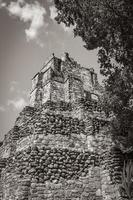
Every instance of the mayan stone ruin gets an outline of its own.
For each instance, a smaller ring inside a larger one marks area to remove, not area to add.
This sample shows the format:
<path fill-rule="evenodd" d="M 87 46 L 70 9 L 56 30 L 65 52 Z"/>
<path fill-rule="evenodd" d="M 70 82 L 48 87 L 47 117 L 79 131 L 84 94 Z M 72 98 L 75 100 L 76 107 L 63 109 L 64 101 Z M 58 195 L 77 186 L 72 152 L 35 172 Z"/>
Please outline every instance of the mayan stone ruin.
<path fill-rule="evenodd" d="M 119 185 L 121 182 L 121 172 L 125 156 L 120 149 L 115 144 L 111 136 L 107 134 L 109 124 L 109 120 L 105 116 L 100 106 L 99 97 L 102 93 L 103 89 L 98 82 L 97 75 L 92 68 L 88 69 L 80 66 L 74 59 L 70 57 L 68 53 L 65 53 L 64 57 L 60 59 L 52 55 L 50 59 L 45 63 L 43 67 L 32 79 L 32 88 L 30 94 L 30 104 L 24 108 L 16 120 L 13 128 L 5 135 L 4 139 L 0 144 L 0 200 L 118 200 L 122 199 L 119 190 Z"/>

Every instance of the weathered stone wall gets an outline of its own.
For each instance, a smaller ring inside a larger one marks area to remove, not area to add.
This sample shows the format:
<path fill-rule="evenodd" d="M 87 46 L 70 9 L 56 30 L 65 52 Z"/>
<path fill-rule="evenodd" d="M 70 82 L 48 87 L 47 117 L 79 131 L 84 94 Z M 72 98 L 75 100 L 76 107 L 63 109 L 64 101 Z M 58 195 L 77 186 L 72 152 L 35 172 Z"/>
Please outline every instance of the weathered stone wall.
<path fill-rule="evenodd" d="M 64 88 L 64 84 L 60 82 L 53 81 L 51 84 L 51 101 L 56 102 L 61 101 L 65 101 Z"/>
<path fill-rule="evenodd" d="M 121 197 L 120 190 L 119 188 L 122 180 L 121 179 L 122 172 L 124 161 L 125 158 L 123 153 L 122 152 L 116 145 L 108 127 L 108 124 L 106 124 L 106 127 L 104 124 L 103 130 L 100 131 L 99 134 L 96 134 L 96 140 L 98 141 L 97 150 L 99 153 L 100 161 L 100 165 L 101 183 L 102 193 L 103 199 L 114 200 L 122 200 L 123 198 Z"/>
<path fill-rule="evenodd" d="M 83 84 L 81 80 L 79 78 L 75 77 L 70 77 L 70 102 L 73 103 L 76 101 L 78 101 L 84 97 Z"/>
<path fill-rule="evenodd" d="M 5 138 L 1 152 L 1 160 L 0 164 L 1 172 L 1 185 L 0 192 L 2 200 L 12 200 L 21 199 L 33 200 L 48 199 L 52 200 L 56 199 L 60 200 L 67 199 L 79 199 L 84 200 L 93 198 L 97 200 L 115 200 L 121 198 L 119 192 L 119 185 L 121 182 L 121 173 L 123 162 L 123 156 L 119 149 L 116 148 L 110 135 L 107 135 L 107 130 L 105 128 L 105 121 L 98 120 L 92 116 L 92 110 L 84 107 L 84 104 L 77 104 L 83 114 L 78 116 L 75 109 L 65 102 L 56 103 L 48 102 L 40 109 L 38 109 L 27 107 L 21 112 L 15 123 L 15 126 Z"/>
<path fill-rule="evenodd" d="M 46 85 L 49 81 L 51 77 L 51 68 L 48 68 L 47 71 L 42 73 L 42 87 Z"/>
<path fill-rule="evenodd" d="M 119 191 L 119 186 L 121 182 L 121 175 L 124 159 L 124 155 L 116 145 L 111 134 L 109 132 L 109 123 L 101 109 L 96 95 L 99 95 L 102 90 L 97 80 L 96 75 L 92 69 L 87 69 L 83 68 L 76 62 L 66 54 L 65 58 L 61 60 L 53 56 L 44 66 L 36 76 L 32 79 L 32 89 L 30 101 L 30 106 L 25 107 L 16 120 L 14 127 L 6 134 L 3 142 L 0 146 L 0 200 L 60 200 L 117 200 L 121 199 Z"/>
<path fill-rule="evenodd" d="M 72 148 L 51 148 L 50 144 L 46 145 L 46 140 L 44 140 L 45 144 L 40 140 L 36 139 L 36 145 L 30 147 L 23 151 L 20 151 L 8 161 L 6 169 L 2 172 L 3 180 L 3 199 L 32 199 L 40 199 L 40 194 L 42 199 L 54 199 L 58 197 L 58 199 L 75 199 L 81 197 L 84 199 L 90 198 L 92 196 L 98 197 L 95 199 L 100 199 L 98 191 L 100 191 L 100 178 L 99 169 L 97 166 L 97 156 L 88 152 L 77 151 Z M 64 142 L 63 137 L 62 140 L 59 140 L 58 143 Z M 51 143 L 53 143 L 53 138 L 51 138 Z"/>
<path fill-rule="evenodd" d="M 64 90 L 65 102 L 68 102 L 66 103 L 70 102 L 70 80 L 68 79 L 66 79 L 64 83 Z"/>
<path fill-rule="evenodd" d="M 87 69 L 82 67 L 75 61 L 67 55 L 66 56 L 64 60 L 57 58 L 54 55 L 50 60 L 50 61 L 45 64 L 43 68 L 40 72 L 36 74 L 32 80 L 32 90 L 30 96 L 30 105 L 33 106 L 39 106 L 46 102 L 48 100 L 55 101 L 61 101 L 72 102 L 77 101 L 82 98 L 84 98 L 85 92 L 91 93 L 95 93 L 99 95 L 101 91 L 101 88 L 97 80 L 97 76 L 92 69 Z"/>
<path fill-rule="evenodd" d="M 42 94 L 42 104 L 46 103 L 49 99 L 50 101 L 51 95 L 50 97 L 51 93 L 51 82 L 48 82 L 44 87 L 43 85 Z"/>
<path fill-rule="evenodd" d="M 38 73 L 32 80 L 32 89 L 30 95 L 30 105 L 34 107 L 34 106 L 38 105 L 37 106 L 39 105 L 39 107 L 42 103 L 42 78 L 43 74 L 42 73 Z"/>
<path fill-rule="evenodd" d="M 71 111 L 66 110 L 66 112 L 56 109 L 54 112 L 55 105 L 51 106 L 51 110 L 46 110 L 45 107 L 39 110 L 36 110 L 29 107 L 25 108 L 20 114 L 15 124 L 15 128 L 10 136 L 5 142 L 6 146 L 10 143 L 15 146 L 11 147 L 11 151 L 6 161 L 6 168 L 4 163 L 3 169 L 1 175 L 2 187 L 1 191 L 3 200 L 30 199 L 34 200 L 37 199 L 74 199 L 78 198 L 82 199 L 86 199 L 94 197 L 98 200 L 101 199 L 101 193 L 100 172 L 98 156 L 97 154 L 89 151 L 86 137 L 84 121 L 77 118 L 72 118 Z M 17 138 L 14 137 L 16 129 L 18 134 Z M 65 109 L 66 104 L 63 104 L 63 110 Z"/>

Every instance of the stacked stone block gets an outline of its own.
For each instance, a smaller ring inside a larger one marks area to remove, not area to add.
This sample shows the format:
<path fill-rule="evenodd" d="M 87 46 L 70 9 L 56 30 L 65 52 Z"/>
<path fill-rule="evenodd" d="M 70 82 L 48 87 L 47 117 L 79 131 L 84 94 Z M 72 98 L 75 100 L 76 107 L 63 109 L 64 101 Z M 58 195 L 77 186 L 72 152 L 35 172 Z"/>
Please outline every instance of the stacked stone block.
<path fill-rule="evenodd" d="M 35 76 L 32 81 L 31 106 L 25 107 L 16 120 L 14 127 L 6 134 L 3 142 L 0 146 L 0 200 L 77 200 L 117 200 L 121 198 L 119 191 L 119 185 L 121 182 L 121 174 L 124 158 L 123 154 L 116 146 L 110 133 L 108 134 L 109 123 L 101 109 L 99 102 L 91 97 L 92 93 L 98 96 L 102 90 L 97 81 L 96 75 L 92 69 L 87 69 L 83 68 L 76 62 L 66 54 L 64 59 L 59 59 L 53 56 L 40 71 Z"/>
<path fill-rule="evenodd" d="M 77 198 L 86 199 L 90 196 L 95 196 L 96 199 L 100 199 L 96 192 L 100 190 L 100 183 L 99 165 L 98 154 L 88 151 L 87 141 L 81 137 L 82 133 L 86 138 L 85 125 L 84 121 L 77 118 L 72 118 L 71 111 L 63 113 L 60 109 L 52 110 L 54 106 L 52 105 L 49 110 L 45 110 L 45 106 L 38 110 L 33 110 L 27 107 L 22 111 L 17 119 L 14 127 L 11 132 L 10 137 L 6 137 L 6 145 L 10 144 L 10 152 L 6 159 L 6 164 L 1 162 L 3 169 L 1 173 L 2 187 L 2 199 L 5 200 L 12 199 L 10 200 L 35 199 L 75 199 Z M 98 172 L 96 178 L 93 170 Z M 99 183 L 99 184 L 95 184 L 95 177 Z M 91 182 L 90 180 L 90 174 L 93 174 Z M 61 105 L 65 106 L 67 105 L 63 104 Z M 27 131 L 29 127 L 30 131 Z M 87 188 L 89 188 L 87 192 Z"/>

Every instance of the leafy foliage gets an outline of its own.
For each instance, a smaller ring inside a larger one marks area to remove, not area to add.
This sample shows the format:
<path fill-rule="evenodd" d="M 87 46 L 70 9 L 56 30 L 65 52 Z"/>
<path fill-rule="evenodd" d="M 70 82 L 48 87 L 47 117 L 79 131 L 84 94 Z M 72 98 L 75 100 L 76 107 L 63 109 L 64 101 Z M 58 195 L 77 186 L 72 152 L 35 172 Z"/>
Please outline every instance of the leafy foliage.
<path fill-rule="evenodd" d="M 133 97 L 133 1 L 127 0 L 83 0 L 85 1 L 77 0 L 54 0 L 57 9 L 58 15 L 56 19 L 58 23 L 63 23 L 67 26 L 73 25 L 74 29 L 74 36 L 80 36 L 85 43 L 85 49 L 92 50 L 98 48 L 98 57 L 100 64 L 100 68 L 101 74 L 105 75 L 105 85 L 106 93 L 104 99 L 106 100 L 103 107 L 105 107 L 108 114 L 111 110 L 114 115 L 117 122 L 117 128 L 116 130 L 117 134 L 123 134 L 128 135 L 133 132 L 133 106 L 130 106 L 130 102 Z"/>
<path fill-rule="evenodd" d="M 131 200 L 133 197 L 133 163 L 131 160 L 126 163 L 128 164 L 124 163 L 124 165 L 122 177 L 122 186 L 121 184 L 120 189 L 121 193 L 125 193 L 127 196 L 129 200 Z"/>

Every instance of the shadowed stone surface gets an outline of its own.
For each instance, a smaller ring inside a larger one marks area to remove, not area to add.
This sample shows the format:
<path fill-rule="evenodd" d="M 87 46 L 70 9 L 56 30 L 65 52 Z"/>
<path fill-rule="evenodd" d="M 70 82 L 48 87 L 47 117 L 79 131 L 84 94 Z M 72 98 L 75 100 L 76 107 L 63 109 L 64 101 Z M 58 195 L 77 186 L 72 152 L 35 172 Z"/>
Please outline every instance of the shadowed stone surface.
<path fill-rule="evenodd" d="M 78 64 L 66 53 L 62 60 L 53 56 L 40 71 L 32 78 L 32 88 L 30 96 L 30 106 L 25 107 L 19 115 L 13 128 L 5 136 L 4 140 L 0 146 L 0 199 L 3 200 L 88 200 L 117 200 L 121 199 L 119 192 L 119 185 L 121 182 L 121 174 L 124 158 L 123 154 L 113 141 L 112 137 L 108 132 L 109 121 L 105 117 L 98 102 L 98 97 L 103 91 L 97 80 L 97 76 L 93 69 L 87 69 L 83 68 Z"/>

